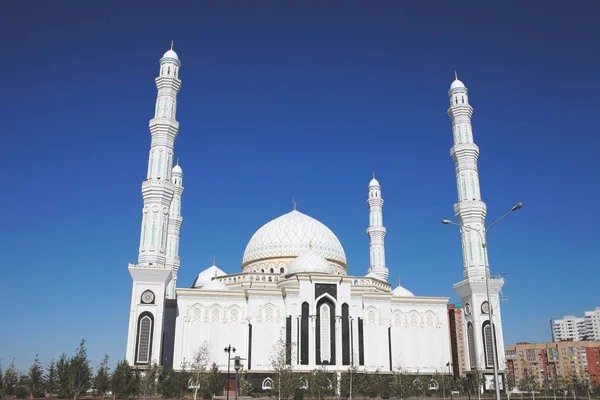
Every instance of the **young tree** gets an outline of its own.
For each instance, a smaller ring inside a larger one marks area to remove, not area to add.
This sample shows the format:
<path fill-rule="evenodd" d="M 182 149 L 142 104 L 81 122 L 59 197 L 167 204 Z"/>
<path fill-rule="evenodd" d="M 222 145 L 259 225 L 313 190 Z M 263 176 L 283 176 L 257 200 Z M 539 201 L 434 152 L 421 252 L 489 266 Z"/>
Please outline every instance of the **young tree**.
<path fill-rule="evenodd" d="M 49 398 L 55 395 L 58 389 L 58 382 L 57 373 L 54 360 L 51 360 L 46 370 L 46 373 L 44 377 L 44 388 Z"/>
<path fill-rule="evenodd" d="M 31 400 L 35 397 L 40 397 L 43 393 L 43 369 L 40 362 L 37 353 L 33 363 L 29 369 L 27 381 L 27 387 Z"/>
<path fill-rule="evenodd" d="M 532 393 L 533 399 L 535 399 L 535 392 L 539 389 L 539 385 L 536 377 L 534 373 L 532 373 L 528 367 L 525 367 L 523 371 L 523 376 L 518 385 L 520 391 Z"/>
<path fill-rule="evenodd" d="M 93 386 L 95 390 L 97 396 L 102 398 L 109 389 L 110 385 L 110 373 L 108 365 L 109 356 L 105 354 L 103 360 L 98 368 L 95 376 L 93 380 Z"/>
<path fill-rule="evenodd" d="M 200 394 L 207 389 L 208 382 L 207 381 L 207 369 L 210 358 L 210 348 L 208 343 L 204 342 L 194 354 L 193 360 L 190 366 L 191 379 L 189 388 L 193 390 L 194 396 L 194 400 L 197 400 L 197 395 L 200 390 Z"/>
<path fill-rule="evenodd" d="M 211 396 L 211 397 L 221 393 L 223 390 L 225 381 L 223 377 L 220 372 L 218 365 L 214 361 L 208 373 L 206 389 L 205 391 L 207 395 Z M 238 379 L 241 380 L 241 375 L 239 370 L 238 375 Z"/>
<path fill-rule="evenodd" d="M 277 393 L 278 400 L 290 398 L 299 386 L 299 382 L 293 371 L 292 365 L 287 363 L 290 354 L 293 347 L 292 343 L 286 343 L 285 331 L 282 331 L 279 339 L 273 347 L 270 357 L 271 364 L 275 377 L 273 384 L 274 393 Z"/>
<path fill-rule="evenodd" d="M 182 399 L 185 395 L 189 387 L 190 375 L 187 369 L 188 367 L 187 362 L 184 361 L 181 365 L 180 371 L 175 371 L 171 370 L 169 371 L 163 370 L 158 379 L 158 390 L 161 395 L 166 398 L 177 398 Z"/>
<path fill-rule="evenodd" d="M 14 358 L 4 373 L 3 382 L 3 387 L 5 395 L 11 396 L 15 394 L 15 387 L 18 382 L 18 377 L 14 363 Z"/>
<path fill-rule="evenodd" d="M 317 369 L 311 371 L 306 378 L 308 386 L 308 390 L 310 397 L 315 398 L 319 400 L 326 396 L 332 395 L 333 393 L 332 386 L 328 376 L 327 372 L 324 367 Z"/>
<path fill-rule="evenodd" d="M 141 396 L 145 400 L 149 397 L 155 395 L 157 390 L 157 382 L 161 372 L 163 368 L 156 364 L 153 364 L 143 371 L 139 379 L 139 387 Z"/>
<path fill-rule="evenodd" d="M 136 392 L 135 384 L 136 384 L 134 375 L 126 359 L 119 361 L 110 378 L 110 387 L 112 391 L 114 399 L 127 399 L 131 395 Z"/>
<path fill-rule="evenodd" d="M 253 385 L 248 381 L 247 377 L 247 373 L 242 368 L 238 373 L 238 390 L 239 396 L 246 397 L 246 396 L 250 396 L 253 390 Z"/>
<path fill-rule="evenodd" d="M 2 398 L 3 392 L 3 372 L 1 360 L 0 358 L 0 398 Z"/>
<path fill-rule="evenodd" d="M 63 398 L 70 396 L 69 388 L 70 372 L 70 361 L 65 353 L 62 353 L 56 365 L 57 387 L 57 391 L 58 397 Z"/>
<path fill-rule="evenodd" d="M 69 387 L 74 399 L 75 400 L 81 395 L 86 393 L 86 391 L 90 388 L 92 379 L 92 371 L 90 367 L 85 348 L 85 341 L 83 338 L 75 355 L 70 359 Z"/>

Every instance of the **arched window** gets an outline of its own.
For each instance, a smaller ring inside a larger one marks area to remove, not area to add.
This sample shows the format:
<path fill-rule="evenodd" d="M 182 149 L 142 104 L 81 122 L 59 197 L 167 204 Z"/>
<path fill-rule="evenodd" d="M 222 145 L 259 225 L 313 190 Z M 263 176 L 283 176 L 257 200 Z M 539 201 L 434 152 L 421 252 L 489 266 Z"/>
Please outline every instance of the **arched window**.
<path fill-rule="evenodd" d="M 331 360 L 331 332 L 330 317 L 331 309 L 329 303 L 324 303 L 319 307 L 320 315 L 320 354 L 321 362 L 325 362 L 329 363 Z"/>
<path fill-rule="evenodd" d="M 280 268 L 280 273 L 284 274 L 283 273 L 285 272 L 284 268 Z"/>
<path fill-rule="evenodd" d="M 170 65 L 167 70 L 167 74 L 171 75 L 170 74 Z"/>
<path fill-rule="evenodd" d="M 476 367 L 475 344 L 475 343 L 473 326 L 471 322 L 468 322 L 467 327 L 467 331 L 468 349 L 471 369 L 477 368 Z"/>
<path fill-rule="evenodd" d="M 489 321 L 485 321 L 483 324 L 482 329 L 484 345 L 485 358 L 486 366 L 489 368 L 493 368 L 494 362 L 494 353 L 492 333 L 492 327 Z"/>
<path fill-rule="evenodd" d="M 271 273 L 274 273 L 274 269 L 272 267 L 270 270 Z"/>
<path fill-rule="evenodd" d="M 273 382 L 271 378 L 269 377 L 267 377 L 267 378 L 263 380 L 262 385 L 262 389 L 265 390 L 271 390 L 273 385 Z"/>
<path fill-rule="evenodd" d="M 151 361 L 152 341 L 153 331 L 153 315 L 147 311 L 139 315 L 138 321 L 135 364 L 149 364 Z"/>

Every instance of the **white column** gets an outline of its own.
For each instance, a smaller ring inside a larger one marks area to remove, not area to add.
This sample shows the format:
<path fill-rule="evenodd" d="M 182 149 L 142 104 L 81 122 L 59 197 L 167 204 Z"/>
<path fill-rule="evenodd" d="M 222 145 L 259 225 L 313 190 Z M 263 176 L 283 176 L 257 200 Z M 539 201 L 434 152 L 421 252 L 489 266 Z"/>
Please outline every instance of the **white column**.
<path fill-rule="evenodd" d="M 309 318 L 309 365 L 311 368 L 315 367 L 316 363 L 316 319 L 316 315 L 310 315 Z"/>
<path fill-rule="evenodd" d="M 176 288 L 178 271 L 180 266 L 180 260 L 178 252 L 179 248 L 180 230 L 183 219 L 181 215 L 181 204 L 182 194 L 184 189 L 182 184 L 183 178 L 183 172 L 177 161 L 177 165 L 173 166 L 171 180 L 173 184 L 174 193 L 169 212 L 166 258 L 166 265 L 172 272 L 172 279 L 167 289 L 167 298 L 173 299 L 177 296 L 175 292 Z"/>
<path fill-rule="evenodd" d="M 385 248 L 384 241 L 386 230 L 383 224 L 383 217 L 382 212 L 383 200 L 381 197 L 381 188 L 379 183 L 373 174 L 373 179 L 370 181 L 368 189 L 369 193 L 367 202 L 369 206 L 369 213 L 370 223 L 367 232 L 370 239 L 370 262 L 369 273 L 373 273 L 380 279 L 387 281 L 388 275 L 388 269 L 385 260 Z"/>
<path fill-rule="evenodd" d="M 336 357 L 335 362 L 336 366 L 342 366 L 342 340 L 341 319 L 342 321 L 341 316 L 336 316 L 335 319 L 335 330 L 336 346 L 335 350 L 336 354 Z"/>

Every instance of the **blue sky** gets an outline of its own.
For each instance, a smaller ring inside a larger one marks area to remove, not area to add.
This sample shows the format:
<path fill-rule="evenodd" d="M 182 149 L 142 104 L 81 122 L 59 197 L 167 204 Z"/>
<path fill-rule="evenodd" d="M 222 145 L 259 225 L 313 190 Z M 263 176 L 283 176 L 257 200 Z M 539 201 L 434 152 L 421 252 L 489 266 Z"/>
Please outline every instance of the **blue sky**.
<path fill-rule="evenodd" d="M 131 288 L 127 264 L 137 259 L 142 199 L 140 189 L 146 172 L 149 143 L 148 123 L 154 109 L 158 60 L 173 40 L 182 62 L 178 116 L 180 132 L 175 149 L 185 174 L 182 214 L 180 283 L 185 287 L 217 256 L 218 265 L 228 272 L 238 272 L 246 243 L 261 225 L 291 210 L 294 197 L 299 210 L 322 221 L 336 233 L 345 248 L 351 274 L 365 274 L 368 264 L 366 187 L 374 170 L 383 187 L 387 258 L 391 278 L 419 295 L 447 296 L 458 302 L 451 286 L 462 278 L 459 231 L 438 221 L 452 217 L 456 194 L 447 93 L 455 69 L 470 91 L 475 139 L 481 150 L 479 165 L 483 200 L 488 204 L 488 223 L 519 201 L 526 206 L 496 227 L 488 236 L 490 262 L 494 273 L 507 273 L 502 310 L 506 343 L 549 340 L 548 320 L 600 306 L 597 249 L 599 241 L 598 122 L 600 7 L 597 2 L 394 2 L 171 2 L 49 2 L 22 1 L 4 5 L 0 17 L 3 57 L 0 67 L 3 82 L 2 121 L 4 188 L 0 203 L 4 212 L 0 230 L 3 307 L 0 335 L 0 357 L 5 367 L 14 356 L 19 369 L 27 367 L 38 352 L 44 364 L 64 351 L 73 353 L 82 337 L 95 366 L 107 352 L 114 363 L 124 356 Z"/>

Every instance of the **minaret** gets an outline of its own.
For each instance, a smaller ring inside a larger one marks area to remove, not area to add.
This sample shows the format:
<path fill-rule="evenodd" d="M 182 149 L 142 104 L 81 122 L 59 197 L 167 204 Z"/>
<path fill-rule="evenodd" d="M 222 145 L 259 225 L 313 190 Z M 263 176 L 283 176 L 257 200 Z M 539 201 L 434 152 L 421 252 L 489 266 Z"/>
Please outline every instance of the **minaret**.
<path fill-rule="evenodd" d="M 182 173 L 180 167 L 172 167 L 174 142 L 178 132 L 178 123 L 176 119 L 176 98 L 182 82 L 178 79 L 180 63 L 171 43 L 171 49 L 166 52 L 160 60 L 160 74 L 155 80 L 158 91 L 154 118 L 150 120 L 149 127 L 151 138 L 147 176 L 142 185 L 143 209 L 138 264 L 129 264 L 129 269 L 133 282 L 126 355 L 126 359 L 133 368 L 140 368 L 155 363 L 162 364 L 161 356 L 170 359 L 169 355 L 162 352 L 164 329 L 168 330 L 173 323 L 165 320 L 165 295 L 171 297 L 174 291 L 174 284 L 170 284 L 172 278 L 176 278 L 176 270 L 180 264 L 177 255 L 179 228 L 181 224 L 179 213 L 182 190 Z M 168 241 L 171 238 L 175 238 L 173 252 L 167 257 Z M 177 211 L 171 216 L 173 206 Z"/>
<path fill-rule="evenodd" d="M 182 183 L 183 177 L 183 173 L 178 161 L 172 170 L 171 181 L 174 186 L 174 194 L 169 213 L 166 262 L 167 266 L 172 272 L 172 279 L 167 289 L 167 298 L 173 299 L 176 298 L 175 292 L 177 280 L 177 275 L 180 265 L 180 260 L 178 252 L 179 248 L 179 235 L 183 219 L 181 215 L 181 202 L 182 194 L 184 189 Z"/>
<path fill-rule="evenodd" d="M 179 124 L 176 119 L 177 96 L 182 82 L 178 78 L 180 63 L 177 54 L 170 48 L 160 60 L 160 70 L 159 75 L 155 80 L 158 91 L 154 118 L 150 120 L 149 125 L 151 136 L 151 145 L 149 155 L 147 178 L 142 185 L 142 192 L 144 205 L 138 263 L 142 265 L 165 265 L 169 216 L 169 211 L 174 193 L 174 186 L 170 179 L 172 170 L 174 142 L 178 132 Z"/>
<path fill-rule="evenodd" d="M 450 106 L 448 113 L 452 122 L 454 137 L 454 146 L 449 150 L 454 161 L 458 195 L 458 201 L 454 206 L 455 214 L 460 224 L 484 231 L 486 212 L 486 205 L 481 199 L 477 162 L 479 154 L 479 148 L 474 142 L 471 124 L 471 118 L 473 111 L 468 99 L 468 90 L 461 81 L 456 78 L 449 89 Z M 485 276 L 485 268 L 482 244 L 478 234 L 472 230 L 461 230 L 461 234 L 463 253 L 463 272 L 464 278 Z"/>
<path fill-rule="evenodd" d="M 375 178 L 375 174 L 370 182 L 368 188 L 369 193 L 367 202 L 369 206 L 370 225 L 367 229 L 367 233 L 370 239 L 370 262 L 369 273 L 375 275 L 383 281 L 387 281 L 388 271 L 385 260 L 385 250 L 384 239 L 386 232 L 382 219 L 382 212 L 383 200 L 381 196 L 381 188 L 379 183 Z"/>
<path fill-rule="evenodd" d="M 458 197 L 458 201 L 453 207 L 459 224 L 472 229 L 460 229 L 462 245 L 463 263 L 463 280 L 453 286 L 460 298 L 463 306 L 466 335 L 465 342 L 465 352 L 468 356 L 470 370 L 486 371 L 487 375 L 493 370 L 492 343 L 492 331 L 489 319 L 489 305 L 487 304 L 486 277 L 489 273 L 486 269 L 486 262 L 480 235 L 485 239 L 485 228 L 486 206 L 481 197 L 477 164 L 479 149 L 474 140 L 471 124 L 473 109 L 469 103 L 468 90 L 456 76 L 449 91 L 450 106 L 448 114 L 452 122 L 454 145 L 450 151 L 455 167 Z M 499 371 L 505 370 L 504 344 L 499 299 L 499 292 L 504 282 L 503 279 L 489 279 L 490 297 L 493 308 Z"/>

